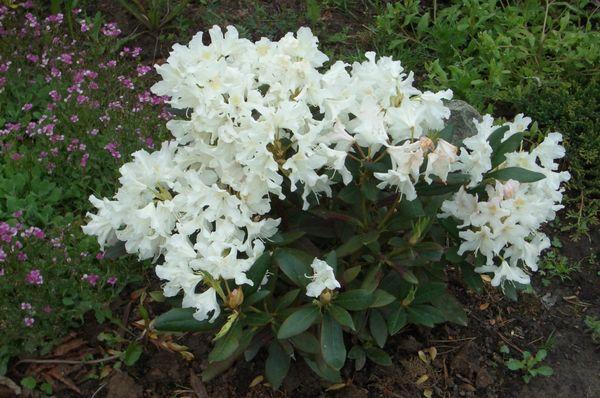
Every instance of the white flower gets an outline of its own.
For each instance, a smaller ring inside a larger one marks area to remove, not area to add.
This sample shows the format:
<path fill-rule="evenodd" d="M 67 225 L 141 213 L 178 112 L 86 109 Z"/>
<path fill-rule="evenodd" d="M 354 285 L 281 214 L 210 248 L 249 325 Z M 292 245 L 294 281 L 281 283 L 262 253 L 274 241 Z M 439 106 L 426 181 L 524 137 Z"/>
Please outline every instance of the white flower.
<path fill-rule="evenodd" d="M 315 258 L 312 263 L 311 266 L 314 272 L 313 276 L 306 276 L 312 280 L 307 286 L 307 296 L 312 297 L 319 297 L 322 292 L 326 289 L 333 290 L 341 287 L 340 283 L 336 280 L 332 267 L 328 265 L 325 261 Z"/>
<path fill-rule="evenodd" d="M 475 268 L 475 271 L 479 273 L 484 273 L 493 272 L 494 276 L 491 282 L 491 286 L 498 286 L 506 280 L 516 282 L 522 284 L 530 284 L 530 278 L 521 268 L 509 265 L 506 261 L 502 261 L 501 266 L 490 265 L 486 265 L 479 267 Z"/>
<path fill-rule="evenodd" d="M 194 318 L 199 321 L 204 321 L 210 317 L 209 322 L 212 323 L 217 319 L 221 312 L 219 304 L 216 297 L 216 291 L 212 287 L 199 294 L 195 293 L 187 294 L 182 301 L 182 308 L 195 308 L 196 310 L 193 315 Z M 212 316 L 208 314 L 212 312 Z"/>
<path fill-rule="evenodd" d="M 453 165 L 458 159 L 457 153 L 458 148 L 455 146 L 440 138 L 434 151 L 428 154 L 427 159 L 428 160 L 426 170 L 424 174 L 424 180 L 428 183 L 433 182 L 429 176 L 432 174 L 439 177 L 441 181 L 446 182 L 448 174 L 451 170 Z"/>

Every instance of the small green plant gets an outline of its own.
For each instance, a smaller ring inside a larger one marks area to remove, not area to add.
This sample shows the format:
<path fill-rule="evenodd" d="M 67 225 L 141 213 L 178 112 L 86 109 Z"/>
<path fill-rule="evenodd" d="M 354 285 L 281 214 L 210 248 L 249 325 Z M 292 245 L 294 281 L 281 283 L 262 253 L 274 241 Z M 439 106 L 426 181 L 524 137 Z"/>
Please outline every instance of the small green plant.
<path fill-rule="evenodd" d="M 167 29 L 176 27 L 172 23 L 175 19 L 183 13 L 188 3 L 188 0 L 180 0 L 176 1 L 166 0 L 118 0 L 122 7 L 140 22 L 145 28 L 147 33 L 157 38 L 161 31 Z"/>
<path fill-rule="evenodd" d="M 34 395 L 36 396 L 52 396 L 53 392 L 53 389 L 51 384 L 47 382 L 39 383 L 37 381 L 34 377 L 30 376 L 25 376 L 20 382 L 21 386 L 25 389 L 31 392 L 36 391 L 40 392 Z M 42 395 L 38 394 L 41 393 Z"/>
<path fill-rule="evenodd" d="M 522 359 L 510 358 L 506 363 L 507 368 L 513 371 L 519 371 L 523 373 L 522 378 L 528 384 L 532 377 L 541 376 L 551 376 L 553 373 L 553 369 L 547 365 L 539 365 L 547 357 L 547 351 L 544 349 L 540 349 L 534 356 L 528 351 L 524 351 L 522 354 Z"/>
<path fill-rule="evenodd" d="M 595 316 L 586 316 L 585 320 L 584 321 L 585 324 L 588 329 L 588 331 L 591 335 L 592 340 L 597 344 L 600 344 L 600 318 L 599 318 Z"/>
<path fill-rule="evenodd" d="M 572 273 L 580 269 L 580 263 L 573 260 L 559 253 L 557 249 L 552 249 L 545 254 L 540 264 L 540 273 L 548 278 L 543 278 L 543 282 L 546 286 L 550 284 L 550 279 L 555 277 L 560 279 L 563 282 L 571 279 Z"/>

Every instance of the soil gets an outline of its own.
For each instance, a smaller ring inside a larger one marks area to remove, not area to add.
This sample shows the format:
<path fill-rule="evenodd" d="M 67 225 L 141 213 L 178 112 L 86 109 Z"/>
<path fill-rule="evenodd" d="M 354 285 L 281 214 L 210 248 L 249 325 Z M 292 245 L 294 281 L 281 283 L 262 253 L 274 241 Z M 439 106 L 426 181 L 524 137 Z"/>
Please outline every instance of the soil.
<path fill-rule="evenodd" d="M 198 333 L 182 335 L 168 342 L 187 346 L 195 359 L 191 361 L 151 339 L 146 341 L 143 354 L 134 366 L 114 370 L 111 365 L 21 364 L 12 367 L 9 378 L 19 381 L 24 375 L 37 374 L 51 375 L 57 397 L 137 398 L 188 397 L 244 397 L 251 398 L 284 397 L 304 398 L 325 397 L 363 398 L 372 397 L 419 397 L 430 391 L 434 397 L 539 398 L 594 398 L 600 396 L 600 347 L 592 341 L 583 321 L 586 315 L 600 316 L 600 264 L 589 264 L 590 256 L 599 254 L 600 227 L 589 238 L 574 242 L 563 236 L 561 253 L 580 265 L 580 271 L 572 274 L 570 280 L 553 279 L 548 287 L 541 285 L 539 276 L 534 278 L 534 294 L 520 294 L 518 302 L 509 301 L 497 289 L 489 287 L 482 293 L 467 291 L 457 282 L 452 284 L 452 291 L 466 307 L 469 318 L 468 327 L 445 324 L 432 329 L 411 326 L 389 340 L 385 348 L 393 357 L 393 366 L 383 367 L 370 363 L 357 372 L 349 360 L 342 372 L 344 384 L 336 385 L 320 381 L 302 361 L 294 362 L 280 391 L 273 392 L 262 378 L 264 374 L 264 353 L 251 362 L 239 361 L 222 375 L 207 383 L 200 382 L 200 374 L 208 365 L 207 358 L 211 345 L 211 335 Z M 109 355 L 97 338 L 99 332 L 114 331 L 114 326 L 97 324 L 91 318 L 85 328 L 69 336 L 64 344 L 55 349 L 51 357 L 90 354 L 100 357 Z M 549 377 L 536 377 L 526 384 L 518 372 L 511 372 L 504 364 L 509 357 L 521 358 L 521 351 L 537 352 L 543 346 L 550 352 L 544 364 L 552 367 L 554 374 Z M 132 292 L 113 304 L 115 312 L 129 319 L 131 297 L 137 298 L 137 292 Z M 428 352 L 434 346 L 438 354 L 428 364 L 419 358 L 419 353 Z M 165 304 L 159 304 L 150 309 L 157 314 L 165 311 Z M 0 383 L 0 397 L 12 396 Z M 503 344 L 509 348 L 510 354 L 502 354 L 499 349 Z"/>

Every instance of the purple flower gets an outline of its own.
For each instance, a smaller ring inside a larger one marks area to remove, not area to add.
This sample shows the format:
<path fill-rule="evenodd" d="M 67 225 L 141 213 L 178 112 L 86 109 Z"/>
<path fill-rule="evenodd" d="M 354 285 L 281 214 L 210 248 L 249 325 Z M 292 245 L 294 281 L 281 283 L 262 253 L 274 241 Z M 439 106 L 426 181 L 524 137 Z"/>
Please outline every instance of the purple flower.
<path fill-rule="evenodd" d="M 39 269 L 32 269 L 27 275 L 25 281 L 30 284 L 38 285 L 42 285 L 43 283 L 43 277 Z"/>
<path fill-rule="evenodd" d="M 117 282 L 118 281 L 117 277 L 113 276 L 112 276 L 107 279 L 107 284 L 112 285 L 110 286 L 114 286 Z"/>
<path fill-rule="evenodd" d="M 102 34 L 109 37 L 116 37 L 120 35 L 122 33 L 115 22 L 109 22 L 111 23 L 104 24 L 101 29 Z"/>
<path fill-rule="evenodd" d="M 23 211 L 22 210 L 18 210 L 13 213 L 13 217 L 15 218 L 19 218 L 22 217 L 23 213 Z"/>
<path fill-rule="evenodd" d="M 100 278 L 100 276 L 96 274 L 84 274 L 81 279 L 86 281 L 91 285 L 95 287 Z"/>
<path fill-rule="evenodd" d="M 23 319 L 24 325 L 28 327 L 32 327 L 35 321 L 35 319 L 31 317 L 24 317 Z"/>
<path fill-rule="evenodd" d="M 21 310 L 30 310 L 32 309 L 32 305 L 30 303 L 22 302 L 20 306 Z"/>
<path fill-rule="evenodd" d="M 27 103 L 22 106 L 22 111 L 25 111 L 26 112 L 32 109 L 33 107 L 34 106 L 30 103 Z"/>

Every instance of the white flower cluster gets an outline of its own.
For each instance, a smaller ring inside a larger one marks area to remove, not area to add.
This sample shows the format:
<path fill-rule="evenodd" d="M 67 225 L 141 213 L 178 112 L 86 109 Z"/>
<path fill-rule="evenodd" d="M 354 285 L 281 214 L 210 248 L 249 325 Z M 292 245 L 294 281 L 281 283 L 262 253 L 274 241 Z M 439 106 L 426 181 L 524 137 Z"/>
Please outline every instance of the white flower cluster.
<path fill-rule="evenodd" d="M 401 64 L 388 57 L 376 58 L 374 53 L 366 53 L 366 61 L 349 65 L 338 61 L 325 70 L 320 69 L 328 58 L 317 49 L 317 38 L 306 28 L 300 28 L 296 34 L 289 33 L 276 42 L 264 38 L 254 43 L 238 37 L 236 29 L 229 26 L 224 34 L 219 27 L 212 27 L 208 46 L 202 33 L 198 33 L 187 46 L 175 45 L 166 63 L 155 68 L 163 79 L 151 89 L 155 94 L 170 97 L 171 107 L 186 110 L 186 118 L 167 122 L 174 139 L 155 152 L 139 151 L 133 154 L 134 160 L 121 168 L 120 187 L 113 199 L 89 198 L 97 209 L 84 229 L 87 234 L 96 235 L 101 246 L 124 240 L 127 252 L 138 254 L 140 259 L 165 259 L 155 267 L 157 275 L 166 282 L 164 292 L 167 297 L 183 292 L 183 306 L 196 308 L 197 320 L 214 319 L 220 312 L 215 281 L 234 280 L 236 285 L 252 283 L 245 274 L 265 249 L 264 242 L 276 233 L 280 220 L 271 217 L 271 197 L 285 199 L 284 183 L 300 195 L 305 209 L 322 195 L 332 197 L 333 174 L 339 174 L 346 185 L 353 179 L 346 165 L 346 157 L 373 157 L 386 151 L 391 156 L 392 168 L 384 173 L 375 173 L 380 188 L 390 186 L 410 199 L 416 198 L 415 185 L 421 176 L 430 184 L 434 175 L 444 182 L 449 172 L 459 166 L 474 176 L 485 170 L 484 160 L 471 159 L 478 150 L 475 144 L 458 156 L 458 148 L 440 139 L 436 145 L 425 135 L 443 128 L 450 112 L 441 100 L 452 98 L 452 91 L 422 92 L 413 86 L 413 73 L 405 74 Z M 197 294 L 199 282 L 209 288 Z M 521 158 L 511 157 L 509 162 L 523 162 Z M 547 161 L 547 150 L 538 157 Z M 420 169 L 426 160 L 427 164 L 424 174 Z"/>
<path fill-rule="evenodd" d="M 536 271 L 538 267 L 537 263 L 540 253 L 550 246 L 549 238 L 538 229 L 542 224 L 553 219 L 557 211 L 561 209 L 562 193 L 561 183 L 567 181 L 570 177 L 568 172 L 557 172 L 558 165 L 555 161 L 565 155 L 564 149 L 559 143 L 563 139 L 559 133 L 550 133 L 545 140 L 530 152 L 518 151 L 506 154 L 506 159 L 499 168 L 517 167 L 544 174 L 544 179 L 531 183 L 520 183 L 510 179 L 504 183 L 496 181 L 494 185 L 486 184 L 486 200 L 480 200 L 478 195 L 469 194 L 463 187 L 449 200 L 443 203 L 441 217 L 453 216 L 461 221 L 459 236 L 463 241 L 457 253 L 461 255 L 467 252 L 480 253 L 486 258 L 486 264 L 475 269 L 481 273 L 493 272 L 492 285 L 497 286 L 504 281 L 512 281 L 527 285 L 531 279 L 524 269 Z M 459 162 L 455 164 L 455 169 L 471 175 L 470 187 L 482 181 L 483 174 L 491 170 L 492 166 L 490 158 L 492 150 L 487 140 L 491 134 L 498 126 L 494 126 L 492 116 L 486 115 L 481 123 L 474 120 L 478 130 L 477 134 L 464 140 L 465 148 L 461 148 Z M 517 132 L 522 132 L 527 129 L 531 119 L 518 115 L 513 123 L 507 123 L 509 129 L 503 137 L 502 142 Z"/>

